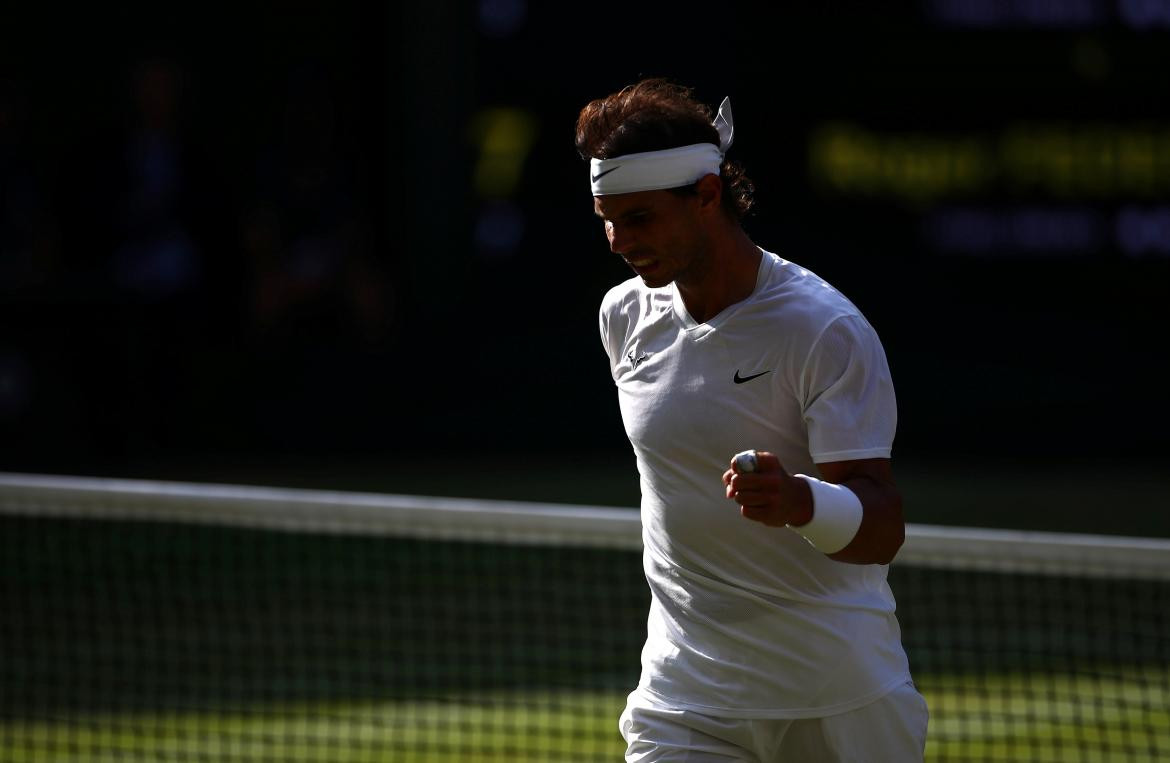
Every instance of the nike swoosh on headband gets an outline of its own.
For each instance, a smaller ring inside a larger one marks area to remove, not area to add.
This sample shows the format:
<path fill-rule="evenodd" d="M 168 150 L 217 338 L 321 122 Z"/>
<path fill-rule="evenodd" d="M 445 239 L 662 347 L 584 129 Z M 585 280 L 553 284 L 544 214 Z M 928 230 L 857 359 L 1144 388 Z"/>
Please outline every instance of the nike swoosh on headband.
<path fill-rule="evenodd" d="M 595 175 L 591 175 L 592 181 L 595 182 L 604 176 L 621 168 L 618 166 L 606 170 Z"/>

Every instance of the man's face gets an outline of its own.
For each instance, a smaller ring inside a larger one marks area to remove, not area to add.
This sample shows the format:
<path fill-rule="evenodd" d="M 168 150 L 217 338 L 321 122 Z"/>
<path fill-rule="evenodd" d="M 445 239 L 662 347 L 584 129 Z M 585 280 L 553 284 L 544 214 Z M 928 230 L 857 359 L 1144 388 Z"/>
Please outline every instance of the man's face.
<path fill-rule="evenodd" d="M 593 197 L 595 214 L 603 220 L 611 251 L 621 256 L 649 287 L 655 288 L 665 286 L 676 280 L 687 281 L 699 278 L 707 262 L 705 235 L 696 217 L 697 197 L 680 195 L 663 190 Z"/>

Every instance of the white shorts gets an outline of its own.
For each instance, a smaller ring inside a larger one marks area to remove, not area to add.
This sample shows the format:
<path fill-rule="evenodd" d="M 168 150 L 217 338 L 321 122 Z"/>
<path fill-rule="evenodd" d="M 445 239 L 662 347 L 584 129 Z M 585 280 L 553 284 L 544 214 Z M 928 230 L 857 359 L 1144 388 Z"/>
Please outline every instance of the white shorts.
<path fill-rule="evenodd" d="M 709 716 L 684 710 L 671 709 L 646 701 L 636 692 L 631 694 L 618 725 L 627 744 L 626 763 L 738 762 L 767 763 L 822 761 L 826 763 L 898 763 L 923 761 L 928 717 L 926 701 L 909 681 L 875 701 L 855 710 L 822 718 L 804 719 L 763 719 L 745 720 Z"/>

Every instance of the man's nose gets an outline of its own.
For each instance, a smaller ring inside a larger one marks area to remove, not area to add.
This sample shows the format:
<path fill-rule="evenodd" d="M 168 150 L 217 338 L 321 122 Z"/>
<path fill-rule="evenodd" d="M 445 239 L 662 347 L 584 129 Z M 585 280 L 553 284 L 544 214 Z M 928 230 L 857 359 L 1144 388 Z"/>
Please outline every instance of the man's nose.
<path fill-rule="evenodd" d="M 622 254 L 630 249 L 631 245 L 631 237 L 626 229 L 615 225 L 611 225 L 607 227 L 607 234 L 611 251 L 617 254 Z"/>

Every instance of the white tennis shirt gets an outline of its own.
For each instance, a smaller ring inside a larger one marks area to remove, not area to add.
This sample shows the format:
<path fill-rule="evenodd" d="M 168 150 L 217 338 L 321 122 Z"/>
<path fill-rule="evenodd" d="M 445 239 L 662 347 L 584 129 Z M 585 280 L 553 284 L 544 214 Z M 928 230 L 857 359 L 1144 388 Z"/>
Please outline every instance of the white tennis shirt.
<path fill-rule="evenodd" d="M 692 319 L 674 285 L 652 290 L 637 276 L 611 289 L 601 303 L 600 329 L 617 388 L 624 425 L 635 452 L 640 478 L 645 571 L 652 594 L 639 690 L 655 701 L 708 714 L 749 718 L 819 717 L 852 710 L 877 698 L 910 678 L 884 566 L 834 562 L 788 528 L 772 528 L 740 517 L 738 505 L 726 498 L 721 477 L 734 453 L 750 448 L 773 451 L 789 473 L 819 474 L 815 463 L 890 456 L 896 423 L 896 405 L 890 373 L 879 338 L 857 308 L 838 291 L 806 269 L 764 251 L 752 296 L 701 324 Z"/>

